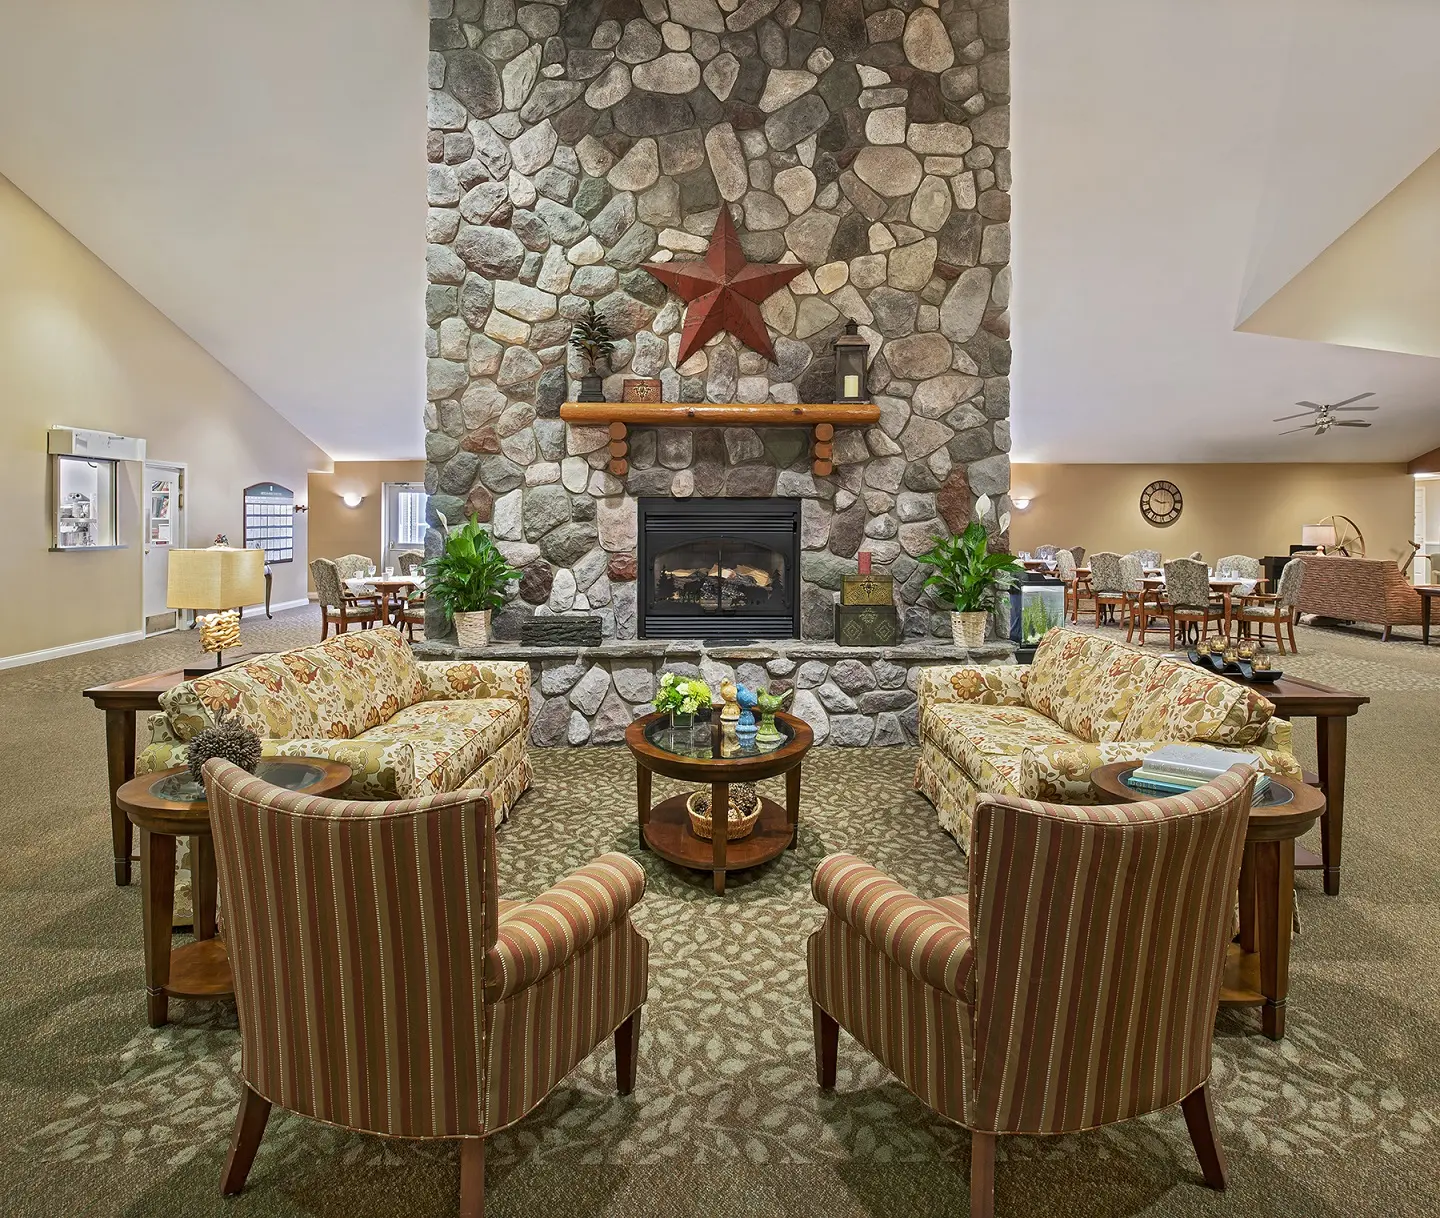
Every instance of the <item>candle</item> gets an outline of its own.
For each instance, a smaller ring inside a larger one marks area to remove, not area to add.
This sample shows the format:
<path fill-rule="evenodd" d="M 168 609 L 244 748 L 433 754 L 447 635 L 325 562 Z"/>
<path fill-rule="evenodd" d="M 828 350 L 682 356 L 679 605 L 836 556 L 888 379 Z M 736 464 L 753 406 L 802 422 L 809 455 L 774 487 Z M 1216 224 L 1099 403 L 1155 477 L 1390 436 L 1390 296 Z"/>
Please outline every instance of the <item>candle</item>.
<path fill-rule="evenodd" d="M 857 555 L 858 567 L 858 573 L 862 575 L 867 575 L 871 573 L 871 554 L 868 552 L 861 552 Z"/>
<path fill-rule="evenodd" d="M 860 379 L 858 375 L 852 374 L 846 374 L 843 379 L 843 395 L 845 399 L 857 399 L 860 395 Z"/>

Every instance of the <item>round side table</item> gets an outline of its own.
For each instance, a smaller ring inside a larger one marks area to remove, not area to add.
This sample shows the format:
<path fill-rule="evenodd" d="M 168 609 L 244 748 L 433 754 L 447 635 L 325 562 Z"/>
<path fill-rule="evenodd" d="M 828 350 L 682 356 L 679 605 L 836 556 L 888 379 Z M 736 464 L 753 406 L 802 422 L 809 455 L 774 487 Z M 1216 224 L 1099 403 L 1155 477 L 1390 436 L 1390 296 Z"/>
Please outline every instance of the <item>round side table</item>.
<path fill-rule="evenodd" d="M 774 717 L 784 739 L 772 744 L 718 745 L 710 723 L 702 723 L 689 730 L 671 728 L 668 713 L 651 714 L 629 724 L 625 740 L 637 763 L 637 807 L 641 844 L 671 862 L 686 868 L 712 871 L 715 894 L 724 895 L 727 872 L 749 869 L 770 861 L 795 845 L 798 826 L 802 760 L 813 742 L 813 730 L 800 718 L 780 710 Z M 728 842 L 724 831 L 716 831 L 708 841 L 694 834 L 683 794 L 650 806 L 653 773 L 711 787 L 711 809 L 729 809 L 729 785 L 786 775 L 786 807 L 761 796 L 761 812 L 753 831 L 742 839 Z"/>
<path fill-rule="evenodd" d="M 231 971 L 224 943 L 216 936 L 217 880 L 207 801 L 202 786 L 194 781 L 187 766 L 181 766 L 137 777 L 123 784 L 116 793 L 117 803 L 140 833 L 147 1020 L 152 1028 L 168 1023 L 168 999 L 210 999 L 233 995 Z M 323 758 L 263 758 L 255 775 L 283 788 L 315 795 L 330 794 L 350 780 L 350 766 Z M 176 839 L 192 837 L 192 893 L 194 942 L 171 950 L 175 884 Z"/>
<path fill-rule="evenodd" d="M 1325 796 L 1316 788 L 1297 780 L 1270 775 L 1270 787 L 1251 807 L 1239 881 L 1240 932 L 1238 941 L 1228 947 L 1220 994 L 1221 1006 L 1259 1006 L 1263 1033 L 1274 1041 L 1284 1037 L 1293 918 L 1295 840 L 1309 830 L 1325 811 Z M 1130 787 L 1127 780 L 1140 762 L 1111 763 L 1092 771 L 1091 785 L 1098 798 L 1107 803 L 1148 801 L 1165 797 Z"/>

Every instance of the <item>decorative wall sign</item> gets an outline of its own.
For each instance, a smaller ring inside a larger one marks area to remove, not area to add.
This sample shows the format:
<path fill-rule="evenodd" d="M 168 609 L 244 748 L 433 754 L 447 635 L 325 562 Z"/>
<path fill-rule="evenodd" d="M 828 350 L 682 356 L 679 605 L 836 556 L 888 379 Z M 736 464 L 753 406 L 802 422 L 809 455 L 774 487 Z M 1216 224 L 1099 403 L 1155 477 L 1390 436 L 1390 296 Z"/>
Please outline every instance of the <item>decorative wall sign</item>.
<path fill-rule="evenodd" d="M 1140 509 L 1145 519 L 1150 523 L 1158 527 L 1167 527 L 1179 519 L 1183 508 L 1183 499 L 1179 488 L 1169 481 L 1157 480 L 1146 486 L 1142 492 L 1140 500 Z"/>
<path fill-rule="evenodd" d="M 677 363 L 683 363 L 716 334 L 728 332 L 755 351 L 774 361 L 774 352 L 769 333 L 758 305 L 807 269 L 801 264 L 756 264 L 747 262 L 727 206 L 721 206 L 705 258 L 693 261 L 643 264 L 644 268 L 688 303 Z"/>

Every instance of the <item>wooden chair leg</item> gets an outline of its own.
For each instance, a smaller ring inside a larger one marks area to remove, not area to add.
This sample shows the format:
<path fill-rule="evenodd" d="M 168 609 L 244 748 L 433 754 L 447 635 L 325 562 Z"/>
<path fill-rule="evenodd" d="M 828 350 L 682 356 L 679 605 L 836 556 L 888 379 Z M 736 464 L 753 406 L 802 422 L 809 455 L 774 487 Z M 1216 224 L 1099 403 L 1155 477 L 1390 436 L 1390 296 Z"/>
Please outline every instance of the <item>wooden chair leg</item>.
<path fill-rule="evenodd" d="M 1289 636 L 1291 652 L 1298 655 L 1298 647 L 1296 643 L 1294 628 L 1294 620 L 1292 615 L 1287 624 L 1287 628 Z"/>
<path fill-rule="evenodd" d="M 614 1031 L 614 1041 L 617 1077 L 617 1089 L 620 1095 L 630 1095 L 634 1088 L 637 1068 L 639 1035 L 643 1008 L 638 1009 Z"/>
<path fill-rule="evenodd" d="M 322 632 L 321 641 L 323 642 L 328 637 L 330 622 L 325 606 L 322 604 Z"/>
<path fill-rule="evenodd" d="M 839 1025 L 837 1021 L 817 1004 L 812 1006 L 812 1011 L 816 1058 L 816 1071 L 818 1084 L 822 1090 L 833 1090 L 836 1081 Z"/>
<path fill-rule="evenodd" d="M 970 1218 L 994 1218 L 994 1194 L 996 1135 L 971 1131 L 970 1191 L 971 1195 Z"/>
<path fill-rule="evenodd" d="M 243 1188 L 262 1139 L 272 1105 L 246 1084 L 242 1084 L 242 1091 L 230 1148 L 222 1174 L 221 1189 L 222 1195 L 233 1195 Z"/>
<path fill-rule="evenodd" d="M 1182 1101 L 1182 1109 L 1191 1138 L 1200 1163 L 1206 1185 L 1217 1190 L 1225 1190 L 1228 1182 L 1225 1160 L 1215 1127 L 1214 1109 L 1206 1084 L 1195 1090 Z"/>
<path fill-rule="evenodd" d="M 462 1140 L 460 1144 L 460 1188 L 459 1211 L 460 1218 L 484 1218 L 484 1173 L 485 1155 L 484 1138 L 475 1137 Z"/>

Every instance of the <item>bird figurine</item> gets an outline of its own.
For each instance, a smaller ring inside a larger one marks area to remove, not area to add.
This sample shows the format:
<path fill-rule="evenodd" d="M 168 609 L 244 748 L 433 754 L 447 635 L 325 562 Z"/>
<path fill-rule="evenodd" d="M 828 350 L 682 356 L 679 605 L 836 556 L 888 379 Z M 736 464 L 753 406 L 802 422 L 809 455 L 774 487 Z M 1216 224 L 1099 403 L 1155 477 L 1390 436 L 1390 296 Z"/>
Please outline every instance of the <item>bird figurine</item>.
<path fill-rule="evenodd" d="M 775 694 L 759 690 L 756 695 L 761 718 L 756 739 L 759 744 L 773 744 L 785 739 L 775 723 L 775 713 L 780 710 L 793 694 L 793 689 L 780 694 Z"/>
<path fill-rule="evenodd" d="M 738 685 L 736 693 L 736 700 L 740 709 L 736 726 L 737 739 L 744 745 L 754 744 L 758 730 L 754 711 L 758 703 L 757 694 L 743 685 Z"/>

